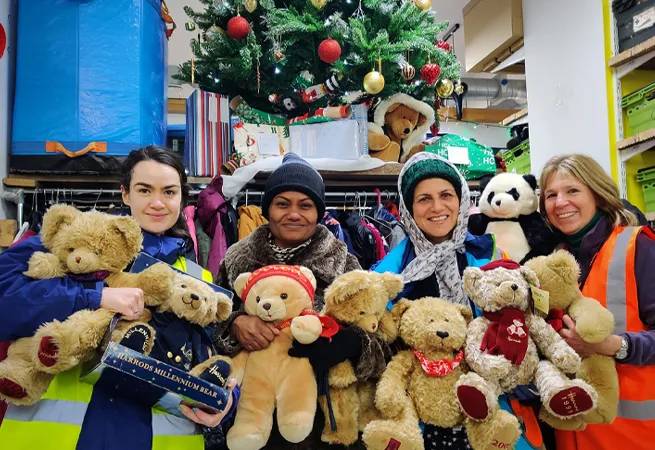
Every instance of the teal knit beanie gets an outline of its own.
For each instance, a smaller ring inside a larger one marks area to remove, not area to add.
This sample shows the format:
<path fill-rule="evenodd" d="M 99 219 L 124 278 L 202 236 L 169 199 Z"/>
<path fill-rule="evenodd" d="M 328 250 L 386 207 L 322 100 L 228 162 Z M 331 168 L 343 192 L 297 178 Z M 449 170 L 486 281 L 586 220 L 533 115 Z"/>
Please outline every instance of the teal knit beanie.
<path fill-rule="evenodd" d="M 431 178 L 438 178 L 446 180 L 452 184 L 459 199 L 461 199 L 461 194 L 462 188 L 460 176 L 454 168 L 442 160 L 436 159 L 425 159 L 415 163 L 407 169 L 403 176 L 401 183 L 404 202 L 410 213 L 412 212 L 413 198 L 416 187 L 421 181 Z"/>

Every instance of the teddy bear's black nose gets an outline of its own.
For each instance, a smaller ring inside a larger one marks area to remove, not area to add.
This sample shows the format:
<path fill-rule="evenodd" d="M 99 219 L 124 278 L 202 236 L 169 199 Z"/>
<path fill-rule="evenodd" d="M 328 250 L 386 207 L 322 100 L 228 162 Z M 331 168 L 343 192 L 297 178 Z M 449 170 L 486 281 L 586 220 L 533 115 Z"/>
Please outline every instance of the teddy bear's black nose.
<path fill-rule="evenodd" d="M 405 128 L 404 131 L 405 134 L 408 134 L 411 130 L 409 128 Z"/>
<path fill-rule="evenodd" d="M 201 298 L 197 295 L 193 293 L 191 294 L 190 295 L 190 296 L 192 300 L 196 300 L 196 301 L 200 299 Z"/>
<path fill-rule="evenodd" d="M 518 286 L 516 284 L 512 284 L 511 287 L 513 291 L 514 291 L 518 290 Z"/>
<path fill-rule="evenodd" d="M 449 335 L 449 333 L 447 332 L 441 331 L 437 331 L 437 336 L 443 339 L 447 338 Z"/>
<path fill-rule="evenodd" d="M 271 305 L 270 303 L 269 303 L 265 303 L 263 306 L 264 309 L 268 311 L 269 309 L 270 311 Z"/>
<path fill-rule="evenodd" d="M 502 202 L 501 200 L 498 200 L 495 202 L 497 206 L 500 206 Z"/>

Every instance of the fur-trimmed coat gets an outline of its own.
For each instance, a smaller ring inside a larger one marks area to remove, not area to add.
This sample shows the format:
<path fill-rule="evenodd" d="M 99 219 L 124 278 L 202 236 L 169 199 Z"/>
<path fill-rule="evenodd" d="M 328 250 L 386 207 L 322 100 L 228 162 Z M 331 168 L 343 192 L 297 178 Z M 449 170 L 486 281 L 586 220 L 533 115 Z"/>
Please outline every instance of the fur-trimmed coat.
<path fill-rule="evenodd" d="M 337 276 L 350 271 L 361 269 L 356 257 L 349 253 L 345 244 L 335 238 L 333 234 L 323 225 L 319 224 L 310 244 L 292 257 L 287 264 L 303 265 L 312 271 L 317 281 L 314 308 L 318 313 L 324 308 L 324 291 Z M 221 286 L 232 290 L 234 281 L 241 273 L 253 271 L 266 265 L 279 263 L 269 244 L 269 225 L 263 225 L 254 230 L 252 234 L 229 248 L 215 281 Z M 388 345 L 375 335 L 362 331 L 362 353 L 356 368 L 356 376 L 362 380 L 378 378 L 385 367 L 390 354 Z M 328 446 L 319 439 L 324 424 L 322 415 L 318 409 L 313 431 L 303 443 L 291 444 L 285 441 L 274 431 L 265 449 L 312 450 L 345 448 L 341 446 Z M 236 317 L 244 314 L 241 303 L 235 295 L 235 310 L 229 320 L 222 323 L 215 331 L 214 338 L 219 354 L 234 356 L 243 349 L 230 332 L 231 324 Z M 364 448 L 359 442 L 348 448 Z"/>

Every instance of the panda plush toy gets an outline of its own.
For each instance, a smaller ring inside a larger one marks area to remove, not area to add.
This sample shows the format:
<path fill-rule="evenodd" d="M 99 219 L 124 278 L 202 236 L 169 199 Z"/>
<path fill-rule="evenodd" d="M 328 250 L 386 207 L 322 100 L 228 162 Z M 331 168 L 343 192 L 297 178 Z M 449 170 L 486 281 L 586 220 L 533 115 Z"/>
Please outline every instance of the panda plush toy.
<path fill-rule="evenodd" d="M 533 174 L 521 175 L 513 173 L 501 173 L 480 182 L 482 191 L 479 206 L 480 213 L 471 216 L 469 222 L 469 231 L 476 236 L 491 232 L 495 237 L 497 246 L 508 254 L 511 259 L 522 264 L 533 257 L 550 254 L 554 250 L 555 242 L 553 233 L 547 226 L 538 212 L 537 182 Z"/>

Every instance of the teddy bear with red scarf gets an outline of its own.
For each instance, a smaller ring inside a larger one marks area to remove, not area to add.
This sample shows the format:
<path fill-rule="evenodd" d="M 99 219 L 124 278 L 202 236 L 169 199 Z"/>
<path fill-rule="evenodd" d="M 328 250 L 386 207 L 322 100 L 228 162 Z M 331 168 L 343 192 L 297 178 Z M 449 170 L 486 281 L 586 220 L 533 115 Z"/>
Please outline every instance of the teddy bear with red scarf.
<path fill-rule="evenodd" d="M 534 382 L 540 394 L 542 404 L 551 414 L 564 420 L 571 419 L 595 408 L 597 400 L 596 391 L 582 379 L 570 379 L 562 374 L 575 374 L 580 367 L 581 359 L 577 354 L 541 316 L 531 313 L 532 289 L 538 289 L 540 284 L 536 274 L 530 269 L 510 260 L 497 260 L 479 268 L 471 266 L 464 271 L 464 291 L 482 311 L 482 315 L 472 321 L 468 327 L 465 350 L 465 359 L 473 371 L 461 376 L 457 384 L 457 396 L 463 411 L 473 420 L 485 420 L 498 409 L 498 396 L 503 392 L 508 393 L 518 386 Z"/>
<path fill-rule="evenodd" d="M 333 319 L 318 316 L 313 309 L 316 279 L 307 267 L 286 265 L 269 265 L 254 271 L 241 274 L 235 281 L 233 287 L 243 301 L 245 312 L 275 325 L 281 332 L 266 349 L 253 352 L 244 351 L 233 359 L 233 375 L 241 385 L 241 396 L 234 423 L 227 435 L 227 446 L 232 450 L 256 450 L 265 446 L 270 436 L 273 423 L 273 414 L 276 409 L 278 429 L 283 438 L 292 443 L 302 442 L 312 430 L 317 406 L 317 384 L 313 369 L 307 358 L 297 358 L 287 355 L 294 339 L 303 344 L 311 343 L 320 337 L 332 337 L 338 330 L 338 325 Z"/>

